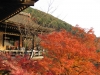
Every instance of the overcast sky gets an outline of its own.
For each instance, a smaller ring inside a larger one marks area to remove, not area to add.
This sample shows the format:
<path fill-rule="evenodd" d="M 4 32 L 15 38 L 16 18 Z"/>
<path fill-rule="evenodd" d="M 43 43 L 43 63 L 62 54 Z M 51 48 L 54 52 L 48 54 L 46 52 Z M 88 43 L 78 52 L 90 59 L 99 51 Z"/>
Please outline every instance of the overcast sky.
<path fill-rule="evenodd" d="M 93 27 L 94 29 L 94 33 L 95 31 L 96 36 L 100 36 L 100 0 L 38 0 L 40 1 L 36 2 L 33 8 L 35 8 L 45 12 L 47 12 L 55 16 L 55 17 L 59 17 L 58 18 L 63 20 L 67 22 L 68 23 L 69 23 L 74 26 L 77 24 L 81 27 L 84 28 L 89 28 Z"/>

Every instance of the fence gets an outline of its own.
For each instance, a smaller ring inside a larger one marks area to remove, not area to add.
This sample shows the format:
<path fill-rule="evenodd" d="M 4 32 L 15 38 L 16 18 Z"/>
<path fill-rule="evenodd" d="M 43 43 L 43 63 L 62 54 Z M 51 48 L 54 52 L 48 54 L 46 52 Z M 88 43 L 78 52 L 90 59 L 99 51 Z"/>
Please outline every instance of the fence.
<path fill-rule="evenodd" d="M 26 50 L 28 51 L 22 50 L 0 50 L 0 52 L 4 53 L 8 53 L 12 55 L 11 56 L 19 55 L 24 56 L 26 54 L 30 55 L 30 58 L 35 58 L 41 56 L 43 57 L 43 50 Z M 25 54 L 25 52 L 26 52 L 26 53 Z"/>

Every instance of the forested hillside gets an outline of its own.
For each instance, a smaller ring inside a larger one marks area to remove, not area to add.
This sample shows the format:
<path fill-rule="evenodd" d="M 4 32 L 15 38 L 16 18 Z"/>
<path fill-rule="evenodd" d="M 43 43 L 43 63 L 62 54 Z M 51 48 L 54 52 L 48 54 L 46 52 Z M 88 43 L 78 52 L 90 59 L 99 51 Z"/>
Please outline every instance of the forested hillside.
<path fill-rule="evenodd" d="M 54 17 L 54 16 L 51 15 L 36 9 L 34 9 L 30 7 L 25 10 L 23 11 L 29 13 L 30 13 L 32 17 L 33 21 L 34 21 L 38 24 L 45 27 L 53 28 L 57 30 L 59 30 L 63 28 L 67 30 L 68 31 L 70 31 L 72 27 L 71 25 L 59 19 Z"/>

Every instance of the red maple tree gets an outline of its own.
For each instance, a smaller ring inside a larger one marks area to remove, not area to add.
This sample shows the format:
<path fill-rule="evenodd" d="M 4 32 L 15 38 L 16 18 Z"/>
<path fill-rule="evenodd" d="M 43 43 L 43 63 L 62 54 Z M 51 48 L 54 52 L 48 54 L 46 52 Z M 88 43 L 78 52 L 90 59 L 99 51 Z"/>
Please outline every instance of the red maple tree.
<path fill-rule="evenodd" d="M 58 32 L 56 31 L 46 35 L 39 35 L 39 36 L 41 39 L 41 43 L 40 43 L 42 47 L 46 50 L 46 55 L 45 55 L 43 60 L 40 63 L 40 65 L 44 66 L 45 70 L 50 71 L 51 71 L 56 75 L 85 75 L 98 75 L 100 74 L 99 72 L 100 70 L 95 66 L 97 62 L 97 56 L 95 42 L 96 37 L 93 32 L 93 29 L 92 28 L 86 32 L 85 29 L 79 28 L 81 27 L 76 26 L 75 28 L 74 26 L 71 32 L 67 32 L 66 30 L 62 30 Z"/>
<path fill-rule="evenodd" d="M 93 29 L 91 29 L 87 31 L 84 31 L 86 30 L 81 28 L 77 26 L 73 28 L 71 32 L 65 31 L 67 30 L 62 30 L 58 32 L 56 31 L 49 34 L 41 35 L 38 36 L 41 38 L 41 45 L 45 50 L 44 54 L 44 58 L 41 60 L 35 60 L 29 59 L 29 56 L 23 56 L 25 57 L 20 56 L 16 56 L 13 58 L 11 57 L 9 53 L 4 54 L 0 53 L 0 70 L 9 70 L 10 72 L 10 74 L 17 75 L 100 75 L 100 52 L 96 52 L 98 51 L 96 50 L 100 48 L 97 45 L 100 43 L 96 41 L 96 37 L 93 32 Z"/>
<path fill-rule="evenodd" d="M 38 60 L 29 59 L 29 55 L 27 55 L 23 57 L 18 55 L 19 56 L 16 56 L 12 57 L 9 53 L 5 53 L 4 55 L 4 53 L 0 53 L 0 70 L 3 71 L 9 71 L 9 74 L 12 75 L 39 75 L 39 73 L 44 74 L 44 71 L 41 71 L 45 69 L 40 65 L 39 66 Z M 0 73 L 1 75 L 1 71 Z"/>

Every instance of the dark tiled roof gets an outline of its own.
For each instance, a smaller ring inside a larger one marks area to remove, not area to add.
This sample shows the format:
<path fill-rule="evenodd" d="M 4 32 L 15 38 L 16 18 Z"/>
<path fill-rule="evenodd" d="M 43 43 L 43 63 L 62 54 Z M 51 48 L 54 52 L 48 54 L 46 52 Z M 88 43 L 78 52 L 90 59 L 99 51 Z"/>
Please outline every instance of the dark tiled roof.
<path fill-rule="evenodd" d="M 0 0 L 0 22 L 1 22 L 8 19 L 9 18 L 17 14 L 23 10 L 30 6 L 34 6 L 34 3 L 39 0 Z"/>

